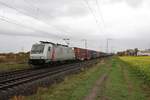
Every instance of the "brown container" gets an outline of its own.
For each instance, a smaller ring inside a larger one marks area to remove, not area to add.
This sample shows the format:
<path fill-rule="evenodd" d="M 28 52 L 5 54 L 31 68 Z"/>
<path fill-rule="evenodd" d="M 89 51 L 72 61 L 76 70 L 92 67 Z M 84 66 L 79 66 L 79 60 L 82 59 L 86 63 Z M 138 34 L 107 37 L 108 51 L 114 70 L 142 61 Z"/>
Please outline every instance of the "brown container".
<path fill-rule="evenodd" d="M 75 47 L 74 50 L 76 59 L 79 60 L 87 60 L 91 58 L 90 55 L 90 51 L 86 49 L 79 48 Z"/>

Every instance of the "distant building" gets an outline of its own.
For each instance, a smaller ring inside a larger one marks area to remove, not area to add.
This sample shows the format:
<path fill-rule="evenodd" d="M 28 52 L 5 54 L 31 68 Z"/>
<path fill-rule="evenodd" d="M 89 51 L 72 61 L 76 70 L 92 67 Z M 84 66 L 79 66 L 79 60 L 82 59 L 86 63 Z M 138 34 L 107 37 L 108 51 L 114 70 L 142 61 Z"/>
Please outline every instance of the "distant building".
<path fill-rule="evenodd" d="M 150 56 L 150 50 L 149 49 L 147 50 L 140 51 L 136 54 L 139 56 Z"/>
<path fill-rule="evenodd" d="M 130 56 L 136 56 L 135 50 L 133 49 L 129 49 L 125 51 L 125 55 Z"/>
<path fill-rule="evenodd" d="M 126 51 L 118 52 L 117 55 L 122 56 L 137 56 L 138 50 L 139 52 L 138 48 L 134 48 L 136 49 L 127 49 Z"/>

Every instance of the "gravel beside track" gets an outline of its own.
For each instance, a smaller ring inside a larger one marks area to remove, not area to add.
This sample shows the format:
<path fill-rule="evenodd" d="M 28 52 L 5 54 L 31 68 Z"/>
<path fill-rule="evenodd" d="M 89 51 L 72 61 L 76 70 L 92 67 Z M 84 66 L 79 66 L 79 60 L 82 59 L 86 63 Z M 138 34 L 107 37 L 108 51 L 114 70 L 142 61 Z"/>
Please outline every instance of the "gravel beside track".
<path fill-rule="evenodd" d="M 57 82 L 62 81 L 65 76 L 69 74 L 80 72 L 80 70 L 86 67 L 92 66 L 93 64 L 97 63 L 98 60 L 89 60 L 91 61 L 80 62 L 71 64 L 63 65 L 55 67 L 50 68 L 36 69 L 30 69 L 15 71 L 3 73 L 0 74 L 0 100 L 7 100 L 13 96 L 25 95 L 30 95 L 37 92 L 38 87 L 45 87 Z"/>

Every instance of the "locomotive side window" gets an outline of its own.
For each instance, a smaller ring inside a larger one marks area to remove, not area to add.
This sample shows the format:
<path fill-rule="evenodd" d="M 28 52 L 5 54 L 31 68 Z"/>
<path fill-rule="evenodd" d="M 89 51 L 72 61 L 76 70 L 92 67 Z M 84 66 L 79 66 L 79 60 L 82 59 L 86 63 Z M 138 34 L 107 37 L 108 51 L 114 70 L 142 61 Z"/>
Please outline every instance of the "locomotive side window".
<path fill-rule="evenodd" d="M 49 47 L 48 50 L 49 52 L 51 49 L 51 47 Z"/>
<path fill-rule="evenodd" d="M 38 44 L 32 46 L 32 48 L 31 53 L 34 54 L 39 54 L 43 53 L 44 49 L 44 45 L 36 45 Z"/>

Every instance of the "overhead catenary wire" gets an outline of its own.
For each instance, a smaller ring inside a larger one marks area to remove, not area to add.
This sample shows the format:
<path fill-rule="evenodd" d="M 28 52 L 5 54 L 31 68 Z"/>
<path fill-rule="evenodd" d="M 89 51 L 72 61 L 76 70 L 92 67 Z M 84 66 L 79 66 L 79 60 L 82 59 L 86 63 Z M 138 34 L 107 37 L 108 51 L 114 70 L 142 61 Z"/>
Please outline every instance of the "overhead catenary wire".
<path fill-rule="evenodd" d="M 105 29 L 105 23 L 104 18 L 102 13 L 101 8 L 98 1 L 100 0 L 96 0 L 96 4 L 98 9 L 99 15 L 102 21 L 102 23 Z"/>
<path fill-rule="evenodd" d="M 32 5 L 30 6 L 34 5 L 32 6 L 36 7 L 36 10 L 37 8 L 39 12 L 40 10 L 41 9 L 37 6 L 35 6 L 35 4 L 36 3 L 28 2 L 25 0 L 24 0 L 26 3 Z M 64 28 L 60 28 L 58 29 L 65 33 L 74 33 L 72 32 L 64 29 Z M 71 35 L 70 37 L 68 34 L 62 38 L 70 38 L 71 40 Z M 73 41 L 73 40 L 72 39 L 72 41 Z"/>
<path fill-rule="evenodd" d="M 0 4 L 4 6 L 14 10 L 18 12 L 19 13 L 24 15 L 35 19 L 39 21 L 39 19 L 37 19 L 37 18 L 30 15 L 21 11 L 22 10 L 19 10 L 16 8 L 9 5 L 5 3 L 0 1 Z M 40 19 L 40 21 L 41 21 L 41 20 Z M 42 20 L 42 22 L 43 22 L 43 21 Z"/>
<path fill-rule="evenodd" d="M 97 25 L 99 31 L 101 32 L 103 31 L 99 28 L 101 27 L 100 24 L 101 24 L 98 19 L 97 15 L 95 14 L 88 1 L 89 0 L 83 0 L 87 6 L 95 21 Z"/>
<path fill-rule="evenodd" d="M 36 21 L 40 21 L 44 23 L 50 27 L 50 26 L 54 28 L 59 31 L 60 31 L 61 34 L 63 30 L 61 30 L 53 26 L 46 23 L 47 22 L 42 21 L 37 18 L 27 14 L 21 11 L 16 8 L 9 5 L 5 3 L 0 1 L 0 4 L 4 6 L 14 10 L 18 12 L 19 13 L 32 18 L 38 20 Z M 67 33 L 65 30 L 64 33 Z"/>
<path fill-rule="evenodd" d="M 59 36 L 52 34 L 50 34 L 50 33 L 39 30 L 38 30 L 34 28 L 29 27 L 22 24 L 16 23 L 12 21 L 14 20 L 10 21 L 9 19 L 2 16 L 0 16 L 0 20 L 1 20 L 8 23 L 17 25 L 18 26 L 28 29 L 30 29 L 40 33 L 40 34 L 37 34 L 37 32 L 34 36 L 41 35 L 39 36 L 44 35 L 42 36 L 47 35 L 44 37 L 49 36 L 54 36 L 58 38 L 61 38 Z M 41 34 L 42 32 L 44 34 Z M 34 35 L 30 35 L 32 36 Z M 0 34 L 1 34 L 1 33 L 0 32 Z"/>
<path fill-rule="evenodd" d="M 42 35 L 42 38 L 43 37 L 48 36 L 52 36 L 53 35 L 54 36 L 54 34 L 49 34 L 49 32 L 45 32 L 44 30 L 44 32 L 38 29 L 36 29 L 32 27 L 24 25 L 20 23 L 18 23 L 14 20 L 12 19 L 8 19 L 8 18 L 4 16 L 0 16 L 1 17 L 0 20 L 4 21 L 11 24 L 16 24 L 14 25 L 20 26 L 27 29 L 30 29 L 37 32 L 41 34 L 41 35 L 38 35 L 38 37 Z M 31 17 L 33 16 L 28 15 L 23 12 L 22 12 L 16 8 L 6 4 L 0 1 L 0 4 L 5 6 L 18 12 L 21 14 Z M 71 37 L 67 35 L 59 36 L 56 34 L 55 37 L 60 38 L 58 39 L 65 38 L 69 38 Z M 66 31 L 61 29 L 63 32 L 61 32 L 61 33 L 65 32 L 64 33 L 71 33 L 67 31 L 67 32 Z M 37 18 L 33 18 L 38 20 L 40 19 Z M 37 36 L 37 34 L 35 35 L 30 35 L 33 36 Z M 23 36 L 29 36 L 27 35 L 23 34 L 25 35 Z"/>
<path fill-rule="evenodd" d="M 40 12 L 40 8 L 36 6 L 35 6 L 35 2 L 33 5 L 31 2 L 27 2 L 26 0 L 23 1 L 30 5 L 34 7 L 36 8 L 35 9 L 39 12 Z M 71 33 L 69 32 L 64 29 L 59 28 L 54 25 L 53 26 L 53 27 L 63 32 L 64 33 Z M 40 20 L 41 21 L 37 16 L 36 19 Z M 46 21 L 45 23 L 47 23 Z M 30 1 L 31 1 L 32 0 L 30 0 Z M 51 17 L 51 16 L 50 15 L 50 17 Z"/>
<path fill-rule="evenodd" d="M 25 12 L 24 11 L 10 5 L 6 3 L 0 1 L 0 4 L 5 6 L 16 11 L 21 14 L 31 17 L 39 21 L 46 23 L 47 22 L 42 21 L 36 17 Z M 6 19 L 8 23 L 9 22 L 13 24 L 15 23 L 17 25 L 21 25 L 23 27 L 36 31 L 40 32 L 41 34 L 50 35 L 52 35 L 48 33 L 50 32 L 45 32 L 44 30 L 44 32 L 36 28 L 32 28 L 32 27 L 21 24 L 20 23 L 11 21 L 13 19 L 7 19 L 9 18 L 5 19 L 5 21 Z M 100 29 L 99 26 L 100 25 L 96 15 L 95 14 L 89 4 L 87 0 L 87 2 L 88 6 L 91 13 L 94 13 L 92 14 L 95 19 L 96 23 L 97 24 L 99 29 Z M 61 34 L 62 33 L 64 32 L 65 33 L 71 33 L 67 31 L 66 31 L 62 29 L 61 30 Z M 56 28 L 58 30 L 60 30 L 60 29 Z M 32 5 L 32 4 L 33 3 L 29 4 Z M 38 6 L 33 6 L 36 7 Z M 65 37 L 60 37 L 63 38 Z"/>
<path fill-rule="evenodd" d="M 100 16 L 97 17 L 96 13 L 95 15 L 96 11 L 95 10 L 95 14 L 92 8 L 90 6 L 88 0 L 84 0 L 84 1 L 86 4 L 89 10 L 93 16 L 96 21 L 96 23 L 100 31 L 100 32 L 105 33 L 105 24 L 102 12 L 101 13 L 101 8 L 99 4 L 98 0 L 96 0 L 96 3 L 95 1 L 97 8 L 99 14 L 98 15 Z M 102 22 L 98 22 L 100 21 L 96 18 L 100 18 L 102 21 Z M 102 23 L 104 29 L 101 29 L 101 23 Z M 100 27 L 99 28 L 99 26 L 100 26 Z"/>
<path fill-rule="evenodd" d="M 98 25 L 98 20 L 95 14 L 90 6 L 88 1 L 87 0 L 83 0 L 86 4 L 88 8 L 95 20 Z"/>

